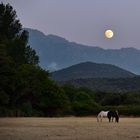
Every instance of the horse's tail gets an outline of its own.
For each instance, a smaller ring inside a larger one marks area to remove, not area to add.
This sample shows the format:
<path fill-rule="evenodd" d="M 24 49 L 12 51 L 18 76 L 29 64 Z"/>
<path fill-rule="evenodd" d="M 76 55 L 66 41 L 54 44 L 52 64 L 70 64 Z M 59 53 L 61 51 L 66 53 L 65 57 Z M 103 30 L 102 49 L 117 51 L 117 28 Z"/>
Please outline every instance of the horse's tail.
<path fill-rule="evenodd" d="M 117 116 L 116 117 L 116 122 L 119 122 L 119 113 L 117 109 L 116 111 L 115 111 Z"/>

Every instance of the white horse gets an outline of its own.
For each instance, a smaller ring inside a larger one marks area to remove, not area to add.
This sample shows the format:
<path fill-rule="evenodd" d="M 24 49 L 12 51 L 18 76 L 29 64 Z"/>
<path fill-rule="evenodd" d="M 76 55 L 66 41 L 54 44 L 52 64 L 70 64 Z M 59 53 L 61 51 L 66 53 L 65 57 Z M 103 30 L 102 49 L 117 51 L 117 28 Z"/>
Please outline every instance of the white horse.
<path fill-rule="evenodd" d="M 102 122 L 103 117 L 107 117 L 107 115 L 109 111 L 102 111 L 98 114 L 97 118 L 97 122 Z"/>

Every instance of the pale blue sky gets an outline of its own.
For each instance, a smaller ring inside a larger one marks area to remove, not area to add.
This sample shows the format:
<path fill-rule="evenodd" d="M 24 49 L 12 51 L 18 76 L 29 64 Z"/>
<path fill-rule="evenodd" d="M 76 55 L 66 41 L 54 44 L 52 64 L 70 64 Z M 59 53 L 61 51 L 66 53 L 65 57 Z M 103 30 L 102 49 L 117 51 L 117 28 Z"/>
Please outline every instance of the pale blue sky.
<path fill-rule="evenodd" d="M 23 25 L 25 27 L 37 29 L 44 32 L 46 34 L 53 34 L 58 35 L 67 39 L 71 41 L 88 45 L 97 46 L 104 48 L 114 48 L 131 47 L 140 48 L 140 0 L 0 0 L 5 3 L 9 2 L 16 10 L 18 17 Z M 114 32 L 114 37 L 110 40 L 104 38 L 104 31 L 107 29 L 112 29 Z"/>

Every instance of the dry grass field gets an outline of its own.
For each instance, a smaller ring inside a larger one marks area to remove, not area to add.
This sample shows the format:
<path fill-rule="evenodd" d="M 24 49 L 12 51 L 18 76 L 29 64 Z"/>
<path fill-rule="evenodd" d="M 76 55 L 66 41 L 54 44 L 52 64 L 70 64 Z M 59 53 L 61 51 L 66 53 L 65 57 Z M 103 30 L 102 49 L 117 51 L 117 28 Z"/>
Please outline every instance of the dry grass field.
<path fill-rule="evenodd" d="M 118 124 L 116 123 L 109 123 L 107 118 L 104 118 L 103 122 L 101 123 L 97 123 L 96 118 L 88 117 L 81 117 L 83 118 L 77 117 L 68 117 L 64 118 L 0 118 L 0 140 L 140 140 L 140 118 L 120 118 L 120 122 Z"/>

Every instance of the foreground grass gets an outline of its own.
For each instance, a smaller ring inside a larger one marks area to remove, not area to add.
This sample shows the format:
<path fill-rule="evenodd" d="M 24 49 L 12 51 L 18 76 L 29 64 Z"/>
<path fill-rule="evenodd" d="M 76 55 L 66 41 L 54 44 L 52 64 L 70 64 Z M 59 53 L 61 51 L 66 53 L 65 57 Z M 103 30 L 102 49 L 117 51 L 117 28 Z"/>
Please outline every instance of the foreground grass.
<path fill-rule="evenodd" d="M 67 118 L 0 118 L 0 140 L 131 140 L 140 139 L 140 118 L 120 118 L 120 122 L 118 123 L 110 123 L 109 124 L 108 119 L 104 118 L 103 122 L 98 124 L 95 117 L 81 117 L 83 118 L 77 117 L 69 117 Z"/>

